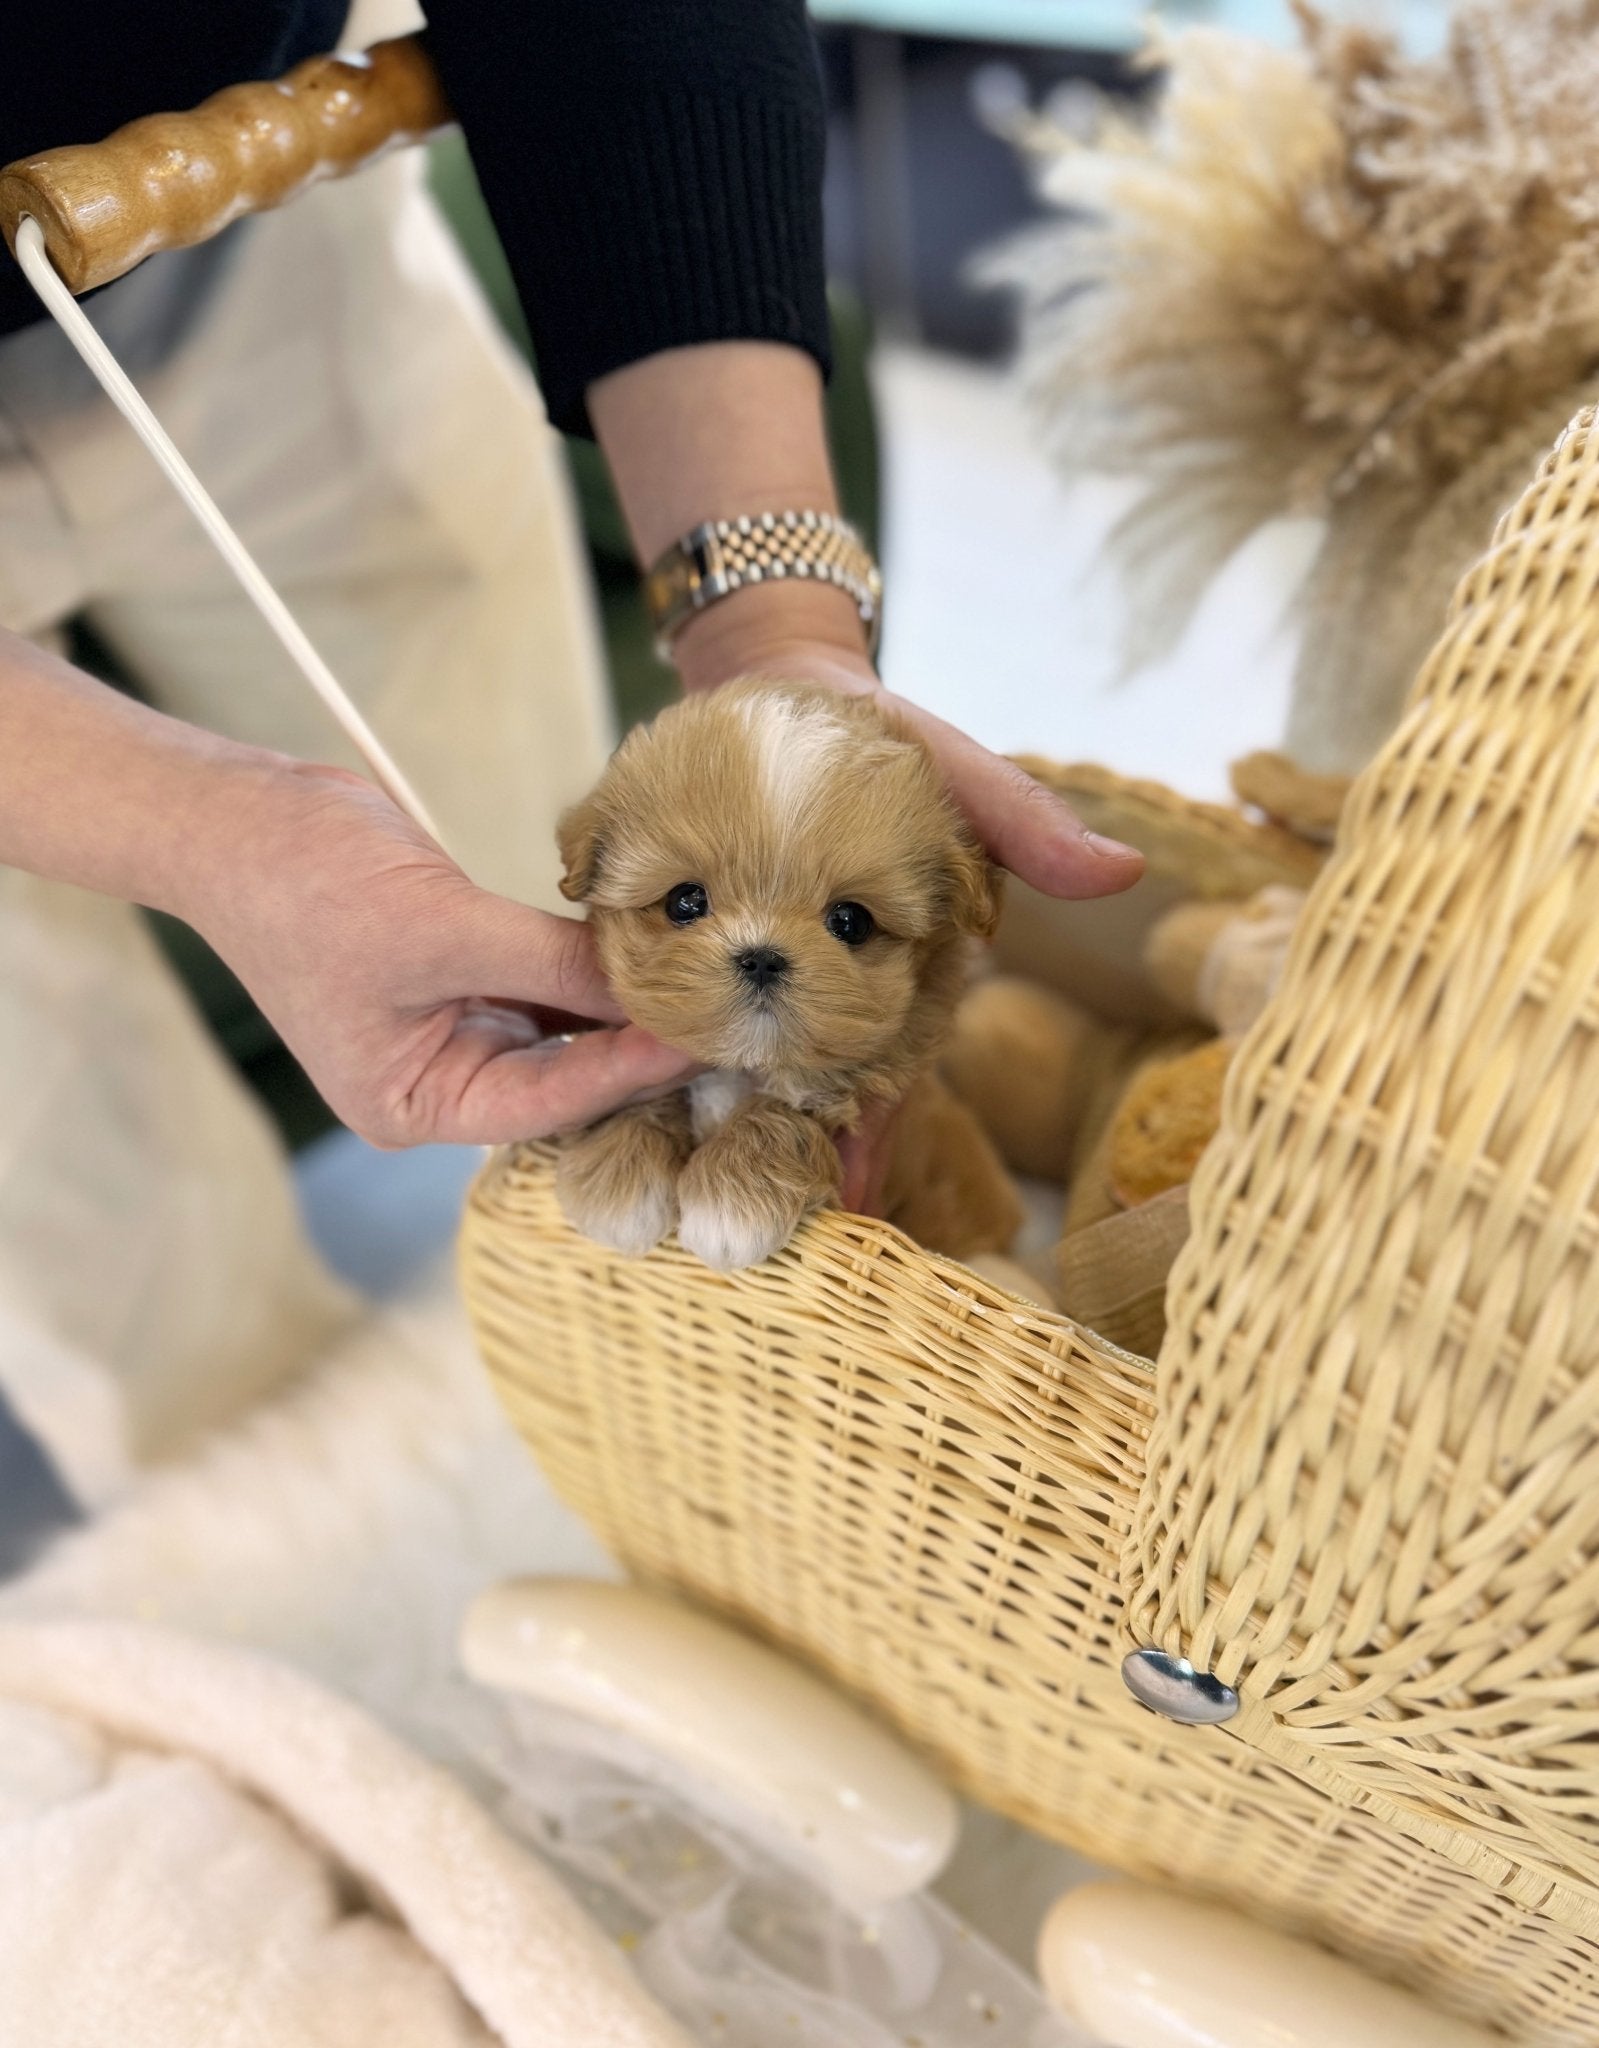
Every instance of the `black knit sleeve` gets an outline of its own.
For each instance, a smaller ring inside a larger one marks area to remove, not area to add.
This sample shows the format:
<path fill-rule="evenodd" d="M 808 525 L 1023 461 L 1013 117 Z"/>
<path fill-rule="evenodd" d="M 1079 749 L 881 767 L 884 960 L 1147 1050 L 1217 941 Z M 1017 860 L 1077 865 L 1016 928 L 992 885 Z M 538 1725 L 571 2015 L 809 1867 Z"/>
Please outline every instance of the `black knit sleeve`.
<path fill-rule="evenodd" d="M 430 45 L 465 135 L 528 317 L 549 415 L 567 431 L 587 432 L 585 390 L 605 373 L 665 348 L 715 340 L 762 339 L 798 345 L 829 367 L 821 217 L 825 124 L 819 71 L 802 0 L 426 0 Z"/>

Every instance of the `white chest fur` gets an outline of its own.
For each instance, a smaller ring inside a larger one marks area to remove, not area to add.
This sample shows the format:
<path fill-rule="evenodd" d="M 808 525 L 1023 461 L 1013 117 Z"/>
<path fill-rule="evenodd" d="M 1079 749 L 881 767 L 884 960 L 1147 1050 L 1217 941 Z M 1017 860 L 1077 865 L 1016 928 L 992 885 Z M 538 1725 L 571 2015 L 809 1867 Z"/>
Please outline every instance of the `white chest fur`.
<path fill-rule="evenodd" d="M 758 1078 L 744 1070 L 713 1069 L 690 1082 L 689 1090 L 694 1138 L 698 1144 L 725 1124 L 734 1111 L 757 1092 Z"/>

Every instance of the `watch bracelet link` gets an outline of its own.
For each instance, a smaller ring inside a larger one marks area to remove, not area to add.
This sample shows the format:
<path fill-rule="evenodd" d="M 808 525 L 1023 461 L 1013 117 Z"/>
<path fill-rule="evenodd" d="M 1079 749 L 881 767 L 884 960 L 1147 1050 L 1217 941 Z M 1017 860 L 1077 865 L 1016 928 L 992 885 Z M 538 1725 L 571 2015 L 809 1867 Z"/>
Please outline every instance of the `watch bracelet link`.
<path fill-rule="evenodd" d="M 880 639 L 883 584 L 880 570 L 857 530 L 847 521 L 830 512 L 785 510 L 702 522 L 665 551 L 646 574 L 645 595 L 660 657 L 669 661 L 672 642 L 688 620 L 738 590 L 772 580 L 813 581 L 841 589 L 854 601 L 874 656 Z"/>

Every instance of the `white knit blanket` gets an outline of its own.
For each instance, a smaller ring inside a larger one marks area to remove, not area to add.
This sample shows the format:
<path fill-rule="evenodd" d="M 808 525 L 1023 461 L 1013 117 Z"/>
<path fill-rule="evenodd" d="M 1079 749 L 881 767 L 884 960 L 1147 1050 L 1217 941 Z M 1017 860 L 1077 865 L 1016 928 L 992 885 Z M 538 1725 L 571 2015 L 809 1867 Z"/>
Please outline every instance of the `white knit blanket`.
<path fill-rule="evenodd" d="M 441 1264 L 405 1301 L 375 1309 L 289 1389 L 208 1441 L 196 1455 L 148 1476 L 130 1496 L 54 1546 L 24 1578 L 0 1587 L 0 1619 L 93 1616 L 155 1622 L 274 1654 L 350 1697 L 446 1763 L 459 1758 L 451 1730 L 434 1711 L 439 1679 L 455 1668 L 455 1632 L 466 1603 L 487 1584 L 522 1571 L 609 1575 L 615 1570 L 583 1525 L 557 1502 L 503 1417 L 475 1352 L 448 1268 Z"/>
<path fill-rule="evenodd" d="M 684 2038 L 642 1991 L 620 1956 L 549 1874 L 508 1838 L 448 1772 L 421 1759 L 361 1711 L 275 1660 L 137 1623 L 0 1624 L 0 2040 L 36 2048 L 345 2048 L 376 2041 L 388 2048 L 601 2048 L 684 2048 Z"/>
<path fill-rule="evenodd" d="M 0 1597 L 0 2042 L 45 2048 L 344 2048 L 380 2040 L 386 2048 L 567 2048 L 573 2043 L 678 2048 L 685 2038 L 645 1994 L 615 1948 L 528 1850 L 507 1836 L 453 1776 L 391 1730 L 448 1759 L 453 1737 L 434 1709 L 463 1601 L 510 1568 L 606 1569 L 590 1538 L 557 1507 L 498 1415 L 442 1272 L 417 1303 L 375 1314 L 298 1386 L 65 1542 Z"/>
<path fill-rule="evenodd" d="M 709 1844 L 741 1872 L 714 1906 L 685 1906 L 673 1857 L 651 1878 L 645 1867 L 668 1835 L 687 1854 L 700 1823 L 681 1799 L 617 1798 L 528 1729 L 507 1753 L 487 1702 L 456 1675 L 455 1640 L 464 1605 L 486 1585 L 523 1572 L 611 1573 L 589 1533 L 554 1498 L 496 1405 L 444 1272 L 407 1303 L 374 1311 L 297 1383 L 58 1545 L 24 1577 L 0 1588 L 0 2048 L 236 2048 L 434 2048 L 434 2043 L 650 2043 L 682 2040 L 619 1970 L 619 1949 L 567 1905 L 532 1848 L 551 1858 L 631 1949 L 632 1971 L 669 2002 L 694 2040 L 765 2048 L 773 2009 L 798 2048 L 893 2048 L 910 2032 L 937 2048 L 1042 2048 L 1065 2037 L 1012 1970 L 933 1901 L 909 1902 L 867 1951 L 821 1895 L 796 1898 L 748 1843 Z M 1020 1957 L 1044 1906 L 1071 1874 L 1061 1854 L 988 1817 L 971 1816 L 943 1896 Z M 772 1952 L 761 1916 L 778 1893 L 814 1970 Z M 635 1811 L 640 1841 L 613 1839 L 621 1807 Z"/>

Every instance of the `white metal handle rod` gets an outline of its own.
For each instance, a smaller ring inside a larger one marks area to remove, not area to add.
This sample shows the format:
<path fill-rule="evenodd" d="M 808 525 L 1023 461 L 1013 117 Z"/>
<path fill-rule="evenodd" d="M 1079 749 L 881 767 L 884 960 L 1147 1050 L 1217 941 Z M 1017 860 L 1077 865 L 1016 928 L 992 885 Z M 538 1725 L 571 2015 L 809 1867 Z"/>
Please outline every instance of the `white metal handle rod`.
<path fill-rule="evenodd" d="M 423 803 L 207 492 L 53 268 L 38 223 L 30 217 L 20 221 L 14 253 L 29 282 L 106 393 L 159 464 L 296 668 L 338 723 L 384 792 L 440 845 L 443 839 Z"/>

